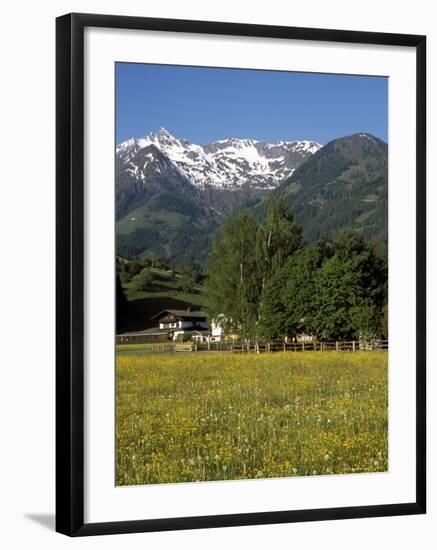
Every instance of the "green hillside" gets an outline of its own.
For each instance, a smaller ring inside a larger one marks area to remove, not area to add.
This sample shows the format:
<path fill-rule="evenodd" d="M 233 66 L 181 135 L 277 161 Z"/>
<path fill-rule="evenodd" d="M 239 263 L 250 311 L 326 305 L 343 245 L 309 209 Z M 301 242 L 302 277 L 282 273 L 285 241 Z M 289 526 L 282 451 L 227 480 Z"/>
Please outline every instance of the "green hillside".
<path fill-rule="evenodd" d="M 282 183 L 271 195 L 285 198 L 303 227 L 304 239 L 308 242 L 315 242 L 340 229 L 347 228 L 354 229 L 383 246 L 387 246 L 388 200 L 388 148 L 386 143 L 368 134 L 358 134 L 331 141 L 311 157 L 296 170 L 290 178 Z M 264 202 L 258 209 L 262 215 L 266 207 Z"/>

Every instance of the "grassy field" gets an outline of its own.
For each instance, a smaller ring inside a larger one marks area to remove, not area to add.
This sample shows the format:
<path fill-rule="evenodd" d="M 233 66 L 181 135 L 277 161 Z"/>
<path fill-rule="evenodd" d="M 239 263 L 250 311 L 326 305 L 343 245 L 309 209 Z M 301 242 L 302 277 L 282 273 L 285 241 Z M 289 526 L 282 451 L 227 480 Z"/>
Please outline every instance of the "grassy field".
<path fill-rule="evenodd" d="M 386 471 L 388 467 L 387 412 L 387 354 L 382 352 L 337 353 L 331 352 L 283 353 L 252 355 L 241 355 L 212 353 L 131 355 L 120 350 L 117 354 L 116 393 L 116 437 L 117 447 L 116 484 L 120 485 L 279 477 Z"/>

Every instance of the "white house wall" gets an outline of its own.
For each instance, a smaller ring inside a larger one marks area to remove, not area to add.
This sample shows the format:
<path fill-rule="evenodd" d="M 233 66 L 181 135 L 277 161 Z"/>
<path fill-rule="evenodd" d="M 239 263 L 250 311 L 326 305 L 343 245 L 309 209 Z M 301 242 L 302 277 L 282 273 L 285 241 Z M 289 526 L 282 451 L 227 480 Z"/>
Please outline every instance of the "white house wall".
<path fill-rule="evenodd" d="M 214 322 L 212 322 L 211 325 L 211 335 L 214 337 L 218 337 L 219 339 L 222 335 L 223 333 L 223 331 L 222 327 Z"/>

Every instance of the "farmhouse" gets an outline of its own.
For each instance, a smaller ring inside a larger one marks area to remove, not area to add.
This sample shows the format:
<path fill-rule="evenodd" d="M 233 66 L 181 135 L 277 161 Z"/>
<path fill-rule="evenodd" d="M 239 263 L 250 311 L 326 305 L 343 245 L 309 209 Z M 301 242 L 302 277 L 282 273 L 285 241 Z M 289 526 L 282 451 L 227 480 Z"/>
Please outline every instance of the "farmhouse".
<path fill-rule="evenodd" d="M 127 333 L 117 335 L 117 343 L 153 343 L 180 340 L 187 340 L 193 337 L 198 340 L 205 341 L 209 336 L 209 328 L 206 314 L 201 311 L 168 309 L 160 312 L 151 318 L 156 322 L 157 326 L 146 330 Z"/>
<path fill-rule="evenodd" d="M 189 339 L 194 331 L 199 333 L 208 332 L 208 326 L 207 317 L 205 313 L 201 311 L 192 311 L 191 309 L 183 310 L 176 310 L 170 309 L 168 310 L 164 310 L 151 318 L 159 322 L 159 330 L 168 330 L 172 340 Z"/>

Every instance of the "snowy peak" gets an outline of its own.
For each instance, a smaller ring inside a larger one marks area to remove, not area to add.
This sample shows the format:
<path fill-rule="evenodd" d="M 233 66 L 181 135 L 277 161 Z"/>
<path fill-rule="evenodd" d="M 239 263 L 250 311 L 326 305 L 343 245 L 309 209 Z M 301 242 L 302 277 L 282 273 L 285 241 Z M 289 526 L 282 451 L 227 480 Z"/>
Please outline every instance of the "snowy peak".
<path fill-rule="evenodd" d="M 160 128 L 157 132 L 151 133 L 139 139 L 131 138 L 118 145 L 116 149 L 116 157 L 118 165 L 133 174 L 139 179 L 144 181 L 145 177 L 137 158 L 142 150 L 152 145 L 165 155 L 172 166 L 172 170 L 176 170 L 192 184 L 201 190 L 210 187 L 227 190 L 233 190 L 249 187 L 255 189 L 272 189 L 277 187 L 282 180 L 290 176 L 301 163 L 321 148 L 321 144 L 311 141 L 279 141 L 273 144 L 251 139 L 230 138 L 203 145 L 194 144 L 185 139 L 179 139 L 164 128 Z M 157 167 L 161 174 L 162 166 Z"/>
<path fill-rule="evenodd" d="M 181 142 L 174 136 L 164 128 L 161 127 L 156 133 L 151 133 L 140 140 L 143 144 L 144 143 L 150 142 L 161 147 L 162 148 L 177 147 L 181 146 Z"/>

